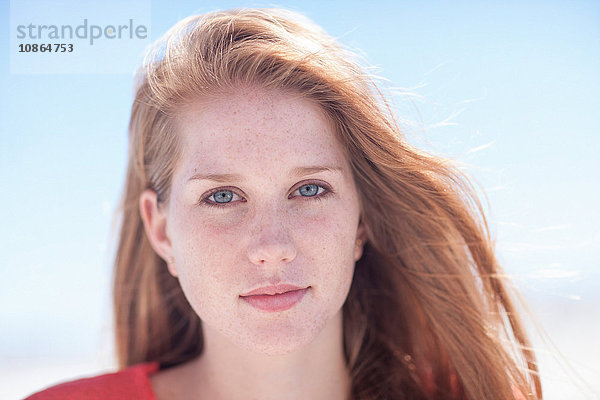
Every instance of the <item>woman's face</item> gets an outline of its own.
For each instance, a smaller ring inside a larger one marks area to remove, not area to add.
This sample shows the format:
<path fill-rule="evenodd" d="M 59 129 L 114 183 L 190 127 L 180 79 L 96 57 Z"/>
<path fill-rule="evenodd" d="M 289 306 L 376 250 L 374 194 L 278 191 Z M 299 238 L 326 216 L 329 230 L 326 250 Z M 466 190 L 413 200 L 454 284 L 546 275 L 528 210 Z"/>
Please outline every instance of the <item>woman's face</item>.
<path fill-rule="evenodd" d="M 153 246 L 161 256 L 170 261 L 169 270 L 178 277 L 184 293 L 205 327 L 244 348 L 270 354 L 284 354 L 311 342 L 330 323 L 338 322 L 353 276 L 355 261 L 361 256 L 362 248 L 355 243 L 358 237 L 364 238 L 364 229 L 359 224 L 359 201 L 349 164 L 330 124 L 318 106 L 305 99 L 285 92 L 245 89 L 228 96 L 188 106 L 177 118 L 177 128 L 181 138 L 183 152 L 173 176 L 171 193 L 167 203 L 157 208 L 154 192 L 146 191 L 141 200 L 141 208 Z"/>

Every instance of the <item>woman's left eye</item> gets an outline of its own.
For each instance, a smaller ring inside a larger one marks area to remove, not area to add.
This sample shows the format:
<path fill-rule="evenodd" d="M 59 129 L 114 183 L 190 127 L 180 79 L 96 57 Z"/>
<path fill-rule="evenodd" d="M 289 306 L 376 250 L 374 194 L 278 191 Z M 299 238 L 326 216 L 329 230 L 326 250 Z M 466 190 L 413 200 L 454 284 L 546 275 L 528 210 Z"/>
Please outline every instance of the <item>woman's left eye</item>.
<path fill-rule="evenodd" d="M 301 186 L 293 193 L 298 193 L 300 196 L 305 197 L 314 197 L 318 195 L 322 195 L 322 193 L 329 189 L 325 187 L 320 185 L 314 184 L 305 184 Z"/>

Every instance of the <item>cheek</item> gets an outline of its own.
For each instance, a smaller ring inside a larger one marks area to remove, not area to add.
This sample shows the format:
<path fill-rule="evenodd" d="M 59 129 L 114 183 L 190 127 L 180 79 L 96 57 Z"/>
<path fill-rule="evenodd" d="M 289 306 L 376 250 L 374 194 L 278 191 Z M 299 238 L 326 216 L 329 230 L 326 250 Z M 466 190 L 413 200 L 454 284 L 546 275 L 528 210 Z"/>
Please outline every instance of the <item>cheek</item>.
<path fill-rule="evenodd" d="M 303 253 L 307 266 L 312 271 L 315 288 L 315 295 L 323 302 L 329 304 L 329 309 L 335 311 L 341 307 L 345 301 L 351 284 L 354 272 L 354 251 L 356 231 L 354 223 L 358 224 L 358 216 L 352 216 L 354 214 L 330 212 L 312 220 L 310 224 L 304 225 L 301 231 L 304 239 L 302 245 Z"/>
<path fill-rule="evenodd" d="M 244 287 L 241 281 L 241 276 L 234 270 L 236 263 L 229 257 L 227 252 L 219 252 L 204 245 L 203 246 L 190 244 L 185 250 L 185 254 L 182 258 L 181 266 L 178 266 L 179 282 L 188 301 L 199 317 L 206 321 L 212 321 L 231 314 L 230 307 L 236 302 L 240 287 Z"/>
<path fill-rule="evenodd" d="M 228 304 L 230 298 L 235 298 L 239 289 L 244 287 L 243 282 L 247 277 L 243 268 L 240 268 L 239 239 L 239 232 L 234 232 L 229 224 L 214 218 L 203 218 L 200 213 L 189 210 L 185 213 L 181 213 L 173 227 L 172 243 L 177 263 L 177 270 L 179 277 L 179 281 L 186 296 L 193 307 L 200 317 L 221 312 L 220 307 L 224 304 Z M 238 242 L 238 248 L 234 245 Z"/>
<path fill-rule="evenodd" d="M 239 222 L 242 218 L 239 212 L 210 211 L 200 206 L 193 206 L 181 205 L 175 209 L 173 233 L 173 246 L 180 252 L 183 257 L 191 257 L 210 260 L 210 263 L 219 263 L 221 258 L 225 259 L 232 251 L 226 252 L 222 250 L 230 247 L 240 236 Z"/>
<path fill-rule="evenodd" d="M 306 218 L 300 218 L 297 222 L 297 226 L 307 240 L 314 242 L 319 249 L 329 256 L 342 260 L 344 259 L 354 242 L 356 234 L 356 229 L 358 222 L 358 211 L 350 202 L 340 202 L 334 207 L 324 207 L 320 212 Z"/>

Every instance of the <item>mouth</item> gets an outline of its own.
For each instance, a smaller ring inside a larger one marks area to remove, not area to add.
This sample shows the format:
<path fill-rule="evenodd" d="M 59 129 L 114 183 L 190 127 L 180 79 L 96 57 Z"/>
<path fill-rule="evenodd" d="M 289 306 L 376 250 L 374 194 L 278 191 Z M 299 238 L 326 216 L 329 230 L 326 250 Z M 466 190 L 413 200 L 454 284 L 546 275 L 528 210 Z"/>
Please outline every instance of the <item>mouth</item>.
<path fill-rule="evenodd" d="M 304 289 L 307 287 L 301 287 L 289 284 L 279 284 L 277 285 L 265 286 L 251 291 L 241 295 L 241 297 L 244 297 L 258 295 L 274 295 L 283 294 L 287 292 Z"/>
<path fill-rule="evenodd" d="M 270 312 L 277 312 L 284 311 L 291 308 L 298 303 L 299 303 L 310 288 L 310 286 L 304 288 L 291 285 L 285 285 L 268 286 L 256 289 L 240 296 L 243 300 L 251 306 L 260 310 Z"/>

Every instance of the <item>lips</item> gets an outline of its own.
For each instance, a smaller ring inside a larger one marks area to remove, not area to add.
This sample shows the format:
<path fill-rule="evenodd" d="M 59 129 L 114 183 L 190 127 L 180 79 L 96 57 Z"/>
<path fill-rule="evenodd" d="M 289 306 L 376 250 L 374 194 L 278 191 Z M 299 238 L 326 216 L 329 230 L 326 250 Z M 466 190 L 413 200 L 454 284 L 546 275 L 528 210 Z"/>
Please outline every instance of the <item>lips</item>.
<path fill-rule="evenodd" d="M 280 284 L 282 285 L 268 286 L 253 290 L 240 296 L 243 300 L 253 307 L 265 311 L 273 312 L 284 311 L 291 308 L 296 304 L 300 302 L 310 287 L 306 287 L 304 288 L 287 284 Z"/>
<path fill-rule="evenodd" d="M 289 284 L 278 284 L 280 285 L 275 285 L 262 287 L 241 295 L 243 297 L 257 295 L 271 295 L 282 294 L 290 291 L 299 290 L 304 288 Z"/>

